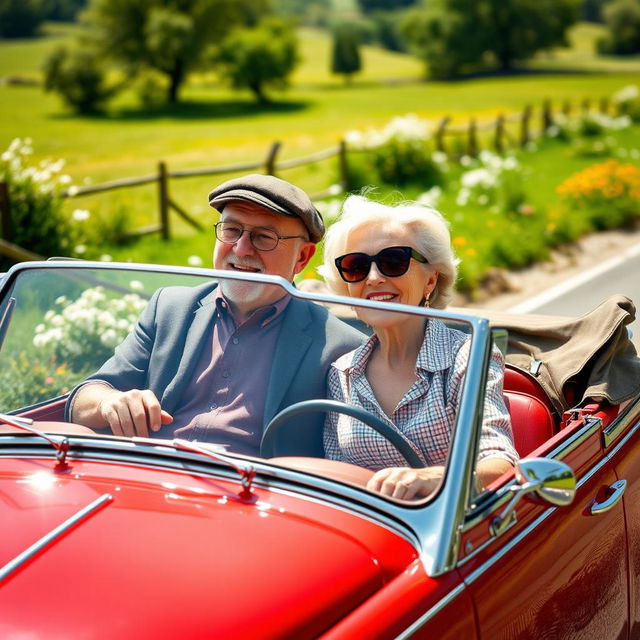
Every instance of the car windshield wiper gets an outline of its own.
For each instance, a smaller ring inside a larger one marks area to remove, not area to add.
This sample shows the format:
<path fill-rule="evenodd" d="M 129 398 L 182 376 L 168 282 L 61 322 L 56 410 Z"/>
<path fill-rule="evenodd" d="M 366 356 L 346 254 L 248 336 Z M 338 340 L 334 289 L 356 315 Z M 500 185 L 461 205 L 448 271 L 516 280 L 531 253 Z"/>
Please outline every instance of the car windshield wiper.
<path fill-rule="evenodd" d="M 18 429 L 25 431 L 42 438 L 51 444 L 55 448 L 57 461 L 56 470 L 60 471 L 68 467 L 66 460 L 70 444 L 68 438 L 63 436 L 58 438 L 49 435 L 33 427 L 34 420 L 30 418 L 14 416 L 3 413 L 0 413 L 0 422 Z"/>
<path fill-rule="evenodd" d="M 219 453 L 190 441 L 179 439 L 173 439 L 172 441 L 159 443 L 165 446 L 171 446 L 177 450 L 186 451 L 199 454 L 217 461 L 225 463 L 236 471 L 239 475 L 241 479 L 242 490 L 238 495 L 239 499 L 247 500 L 251 499 L 255 496 L 252 492 L 252 483 L 256 473 L 255 468 L 250 464 L 239 464 L 233 459 L 223 454 Z M 148 439 L 134 437 L 130 438 L 135 442 L 141 442 L 148 445 Z"/>

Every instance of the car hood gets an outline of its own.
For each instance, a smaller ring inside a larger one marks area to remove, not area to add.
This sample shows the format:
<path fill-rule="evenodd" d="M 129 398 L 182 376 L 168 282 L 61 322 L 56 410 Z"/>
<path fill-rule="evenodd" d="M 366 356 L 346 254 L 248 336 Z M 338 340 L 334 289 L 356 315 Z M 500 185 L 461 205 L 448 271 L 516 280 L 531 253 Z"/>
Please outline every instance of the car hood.
<path fill-rule="evenodd" d="M 121 464 L 73 461 L 66 473 L 54 473 L 52 459 L 3 459 L 0 473 L 0 519 L 4 524 L 0 547 L 0 565 L 5 572 L 0 591 L 0 637 L 93 638 L 311 637 L 325 630 L 406 568 L 418 554 L 407 541 L 374 521 L 290 492 L 257 488 L 250 500 L 238 498 L 239 484 L 205 475 Z M 27 558 L 20 556 L 30 549 L 34 552 Z M 40 540 L 42 549 L 31 547 Z"/>

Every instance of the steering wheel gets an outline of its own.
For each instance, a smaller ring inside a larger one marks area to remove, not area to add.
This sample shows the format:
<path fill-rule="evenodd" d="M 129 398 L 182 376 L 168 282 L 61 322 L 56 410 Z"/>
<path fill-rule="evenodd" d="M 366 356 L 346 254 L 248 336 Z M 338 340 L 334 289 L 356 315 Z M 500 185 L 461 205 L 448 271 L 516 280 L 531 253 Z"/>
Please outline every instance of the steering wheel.
<path fill-rule="evenodd" d="M 331 412 L 342 413 L 357 419 L 371 427 L 390 442 L 406 460 L 411 468 L 423 468 L 425 464 L 407 442 L 387 424 L 371 413 L 359 407 L 351 406 L 340 401 L 321 399 L 316 399 L 299 402 L 289 406 L 277 414 L 266 426 L 262 437 L 260 451 L 261 457 L 269 458 L 275 456 L 275 441 L 277 433 L 284 423 L 297 415 L 315 412 Z"/>

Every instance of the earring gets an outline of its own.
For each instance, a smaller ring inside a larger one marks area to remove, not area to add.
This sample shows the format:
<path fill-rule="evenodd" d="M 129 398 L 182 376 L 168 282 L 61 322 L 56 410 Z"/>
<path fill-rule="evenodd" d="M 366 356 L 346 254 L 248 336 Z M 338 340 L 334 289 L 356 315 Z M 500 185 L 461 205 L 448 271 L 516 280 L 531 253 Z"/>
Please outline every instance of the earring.
<path fill-rule="evenodd" d="M 423 300 L 421 306 L 427 307 L 427 309 L 430 305 L 430 292 L 423 297 Z"/>

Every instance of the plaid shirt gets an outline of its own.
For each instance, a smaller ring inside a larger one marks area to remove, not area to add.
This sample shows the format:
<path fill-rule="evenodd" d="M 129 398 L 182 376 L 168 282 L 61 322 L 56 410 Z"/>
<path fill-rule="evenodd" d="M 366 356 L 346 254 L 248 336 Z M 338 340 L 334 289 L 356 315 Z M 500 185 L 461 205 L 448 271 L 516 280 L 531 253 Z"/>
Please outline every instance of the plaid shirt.
<path fill-rule="evenodd" d="M 467 367 L 470 345 L 470 336 L 458 330 L 448 328 L 439 319 L 429 319 L 426 325 L 425 337 L 416 362 L 416 380 L 397 406 L 391 416 L 387 416 L 380 406 L 366 376 L 366 366 L 378 340 L 375 334 L 361 347 L 341 357 L 332 364 L 328 376 L 329 397 L 365 409 L 381 419 L 402 435 L 427 466 L 445 464 L 461 396 L 462 385 Z M 397 466 L 406 468 L 407 462 L 387 440 L 370 427 L 355 419 L 343 414 L 330 413 L 325 421 L 324 440 L 326 458 L 344 461 L 374 470 Z M 497 457 L 515 462 L 518 456 L 514 448 L 509 414 L 503 398 L 504 360 L 499 350 L 494 348 L 490 362 L 478 459 Z"/>

